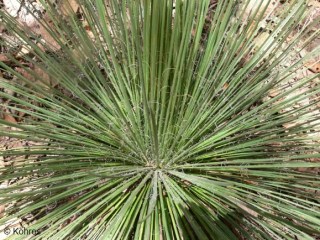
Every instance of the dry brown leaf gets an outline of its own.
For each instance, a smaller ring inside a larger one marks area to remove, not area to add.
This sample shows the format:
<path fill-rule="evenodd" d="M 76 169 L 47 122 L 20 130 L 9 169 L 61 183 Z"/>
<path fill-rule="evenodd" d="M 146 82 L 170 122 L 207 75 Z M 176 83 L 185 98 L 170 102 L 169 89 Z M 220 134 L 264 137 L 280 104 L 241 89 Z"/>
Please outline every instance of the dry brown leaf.
<path fill-rule="evenodd" d="M 52 85 L 50 76 L 42 69 L 39 67 L 38 68 L 36 65 L 34 70 L 36 74 L 40 79 L 41 77 L 41 82 L 45 83 L 47 85 Z"/>
<path fill-rule="evenodd" d="M 0 62 L 6 62 L 10 61 L 8 57 L 6 55 L 2 54 L 0 54 Z"/>
<path fill-rule="evenodd" d="M 308 0 L 310 1 L 306 1 L 308 2 L 308 6 L 317 7 L 315 8 L 320 8 L 320 1 L 318 0 Z"/>
<path fill-rule="evenodd" d="M 296 122 L 292 122 L 290 123 L 286 123 L 282 125 L 285 129 L 288 129 L 294 127 L 299 123 Z"/>
<path fill-rule="evenodd" d="M 305 62 L 304 61 L 304 66 L 314 73 L 319 73 L 320 71 L 320 56 L 315 56 L 317 57 L 314 57 Z M 300 55 L 301 57 L 305 57 L 308 54 L 312 53 L 320 44 L 320 37 L 319 37 L 315 39 L 306 47 L 307 48 L 300 51 Z"/>
<path fill-rule="evenodd" d="M 236 202 L 237 206 L 243 210 L 248 213 L 252 216 L 256 218 L 259 217 L 259 214 L 245 205 L 245 203 L 237 199 L 232 197 L 232 198 L 235 204 Z"/>
<path fill-rule="evenodd" d="M 73 11 L 76 12 L 77 12 L 80 6 L 79 5 L 77 1 L 78 0 L 70 0 L 69 2 Z"/>
<path fill-rule="evenodd" d="M 0 205 L 0 217 L 1 219 L 4 215 L 5 210 L 5 206 L 4 205 Z"/>
<path fill-rule="evenodd" d="M 48 30 L 47 32 L 47 30 L 44 26 L 40 25 L 41 26 L 37 26 L 37 28 L 34 28 L 34 31 L 38 34 L 40 34 L 42 38 L 46 43 L 47 44 L 51 47 L 53 51 L 56 51 L 60 49 L 61 47 L 58 43 L 52 36 Z"/>
<path fill-rule="evenodd" d="M 26 156 L 22 155 L 17 156 L 11 155 L 13 156 L 6 156 L 5 159 L 5 166 L 14 165 L 19 165 L 24 163 L 26 158 Z M 26 144 L 26 142 L 22 140 L 13 138 L 10 138 L 7 142 L 5 148 L 7 150 L 15 149 L 19 149 L 23 148 Z M 13 127 L 12 129 L 14 131 L 15 131 Z"/>
<path fill-rule="evenodd" d="M 14 123 L 17 123 L 16 119 L 14 117 L 7 113 L 4 113 L 3 115 L 3 119 L 8 122 L 16 124 Z"/>
<path fill-rule="evenodd" d="M 317 63 L 309 62 L 304 65 L 312 72 L 315 73 L 320 73 L 320 63 Z"/>
<path fill-rule="evenodd" d="M 268 94 L 268 96 L 273 98 L 274 97 L 275 97 L 280 94 L 279 90 L 275 89 L 272 89 Z"/>
<path fill-rule="evenodd" d="M 15 68 L 16 72 L 20 73 L 22 76 L 29 80 L 33 80 L 34 79 L 33 76 L 24 69 L 19 67 L 17 67 Z"/>
<path fill-rule="evenodd" d="M 255 48 L 257 49 L 263 46 L 267 40 L 270 36 L 270 33 L 266 32 L 263 32 L 259 35 L 258 35 L 254 41 L 255 43 Z"/>
<path fill-rule="evenodd" d="M 18 114 L 18 121 L 22 121 L 22 120 L 26 113 L 24 112 L 19 111 Z"/>
<path fill-rule="evenodd" d="M 227 83 L 225 83 L 222 88 L 223 92 L 225 90 L 229 87 L 229 84 Z"/>
<path fill-rule="evenodd" d="M 51 85 L 51 79 L 49 75 L 39 67 L 37 66 L 35 66 L 32 70 L 37 77 L 38 81 L 40 84 L 42 83 L 46 85 Z M 33 75 L 29 73 L 29 72 L 22 68 L 17 67 L 16 70 L 18 72 L 24 77 L 28 79 L 29 80 L 34 81 L 36 80 Z"/>
<path fill-rule="evenodd" d="M 62 13 L 64 14 L 62 15 L 68 16 L 70 13 L 70 6 L 72 10 L 75 14 L 77 12 L 79 8 L 79 4 L 78 4 L 77 0 L 70 0 L 68 1 L 64 1 L 61 6 L 60 8 Z"/>
<path fill-rule="evenodd" d="M 0 33 L 4 32 L 5 30 L 5 26 L 3 22 L 0 22 Z"/>
<path fill-rule="evenodd" d="M 30 53 L 30 52 L 29 48 L 25 45 L 21 46 L 21 48 L 19 52 L 17 53 L 16 57 L 19 58 L 20 58 Z"/>
<path fill-rule="evenodd" d="M 279 4 L 280 3 L 274 0 L 270 2 L 262 0 L 250 0 L 245 12 L 245 16 L 244 17 L 245 19 L 251 14 L 258 10 L 260 15 L 266 6 L 266 11 L 264 12 L 264 16 L 266 16 L 275 10 L 275 9 Z M 260 4 L 262 6 L 259 8 Z"/>

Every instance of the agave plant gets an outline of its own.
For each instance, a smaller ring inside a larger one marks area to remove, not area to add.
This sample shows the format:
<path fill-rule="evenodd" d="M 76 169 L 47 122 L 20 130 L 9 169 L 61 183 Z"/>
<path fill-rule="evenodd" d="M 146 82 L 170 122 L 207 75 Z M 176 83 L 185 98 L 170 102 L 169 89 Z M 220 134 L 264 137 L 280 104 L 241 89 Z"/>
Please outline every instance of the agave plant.
<path fill-rule="evenodd" d="M 21 156 L 0 169 L 0 182 L 9 181 L 9 186 L 0 190 L 0 202 L 6 206 L 0 225 L 9 227 L 16 219 L 24 219 L 29 229 L 37 229 L 37 234 L 33 239 L 312 239 L 320 233 L 319 175 L 310 170 L 319 166 L 318 110 L 320 87 L 316 85 L 299 94 L 292 94 L 316 80 L 319 74 L 311 75 L 293 82 L 289 88 L 283 84 L 293 79 L 305 61 L 319 53 L 318 48 L 301 58 L 295 57 L 319 35 L 319 30 L 309 32 L 318 21 L 302 24 L 308 13 L 305 0 L 293 0 L 283 6 L 277 17 L 278 21 L 265 23 L 273 29 L 262 42 L 256 43 L 263 32 L 262 23 L 269 13 L 271 1 L 262 1 L 252 6 L 252 1 L 168 0 L 132 1 L 121 0 L 80 0 L 77 15 L 67 3 L 63 16 L 50 2 L 42 1 L 47 17 L 38 22 L 45 29 L 55 44 L 39 40 L 38 36 L 4 12 L 0 13 L 8 31 L 20 39 L 28 51 L 20 60 L 9 54 L 8 59 L 27 74 L 23 74 L 10 64 L 1 63 L 2 69 L 20 81 L 1 81 L 1 87 L 15 93 L 0 92 L 0 96 L 10 102 L 5 108 L 15 114 L 23 113 L 24 117 L 17 123 L 1 120 L 1 135 L 32 142 L 37 144 L 4 151 L 1 155 L 5 158 Z M 266 98 L 269 91 L 280 87 L 278 96 Z M 303 105 L 296 105 L 305 99 L 314 99 Z M 21 235 L 12 235 L 12 239 L 26 239 Z M 282 63 L 289 59 L 291 64 L 283 68 Z M 35 67 L 51 79 L 44 78 Z"/>

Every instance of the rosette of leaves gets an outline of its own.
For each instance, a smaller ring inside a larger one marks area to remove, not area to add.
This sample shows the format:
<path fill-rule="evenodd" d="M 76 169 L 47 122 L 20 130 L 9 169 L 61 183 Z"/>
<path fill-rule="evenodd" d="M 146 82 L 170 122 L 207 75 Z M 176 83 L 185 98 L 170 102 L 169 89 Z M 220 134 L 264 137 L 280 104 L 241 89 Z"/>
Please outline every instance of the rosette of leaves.
<path fill-rule="evenodd" d="M 302 23 L 308 13 L 305 1 L 295 0 L 285 4 L 271 33 L 258 46 L 255 41 L 261 33 L 261 24 L 271 3 L 261 3 L 250 9 L 249 1 L 219 1 L 215 4 L 208 0 L 180 0 L 120 1 L 87 0 L 79 2 L 79 12 L 74 13 L 71 6 L 65 5 L 69 15 L 62 15 L 48 2 L 42 2 L 48 16 L 39 22 L 56 44 L 39 40 L 37 36 L 2 11 L 2 17 L 8 31 L 19 37 L 29 51 L 22 60 L 11 57 L 11 61 L 28 73 L 29 78 L 10 65 L 1 63 L 2 69 L 18 78 L 19 82 L 1 81 L 1 87 L 13 91 L 14 96 L 1 91 L 1 97 L 11 102 L 6 107 L 14 113 L 24 112 L 24 118 L 16 124 L 1 120 L 1 125 L 12 127 L 9 132 L 3 128 L 1 135 L 38 143 L 31 146 L 3 151 L 3 157 L 26 156 L 0 169 L 0 182 L 11 181 L 8 187 L 0 189 L 1 203 L 6 205 L 4 216 L 0 221 L 1 226 L 9 226 L 14 219 L 24 219 L 29 228 L 40 230 L 32 239 L 312 239 L 320 232 L 319 195 L 319 175 L 309 170 L 320 165 L 315 159 L 319 157 L 317 110 L 319 86 L 315 85 L 302 94 L 290 94 L 315 80 L 320 75 L 311 75 L 292 83 L 290 88 L 284 86 L 276 97 L 264 99 L 270 90 L 294 78 L 296 72 L 307 58 L 319 53 L 318 49 L 302 58 L 293 58 L 290 66 L 282 67 L 281 63 L 298 54 L 314 39 L 319 36 L 319 30 L 310 32 L 317 20 L 308 24 Z M 34 67 L 43 71 L 52 81 L 47 81 Z M 313 100 L 304 105 L 296 104 L 306 98 Z M 11 236 L 15 239 L 22 239 L 26 236 Z M 282 126 L 293 122 L 287 129 Z"/>

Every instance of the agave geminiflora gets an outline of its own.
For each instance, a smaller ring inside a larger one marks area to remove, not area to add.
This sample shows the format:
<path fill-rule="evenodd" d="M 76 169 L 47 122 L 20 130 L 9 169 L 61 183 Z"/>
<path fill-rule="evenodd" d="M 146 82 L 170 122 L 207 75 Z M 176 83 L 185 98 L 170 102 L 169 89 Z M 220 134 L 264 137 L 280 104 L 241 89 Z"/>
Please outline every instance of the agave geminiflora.
<path fill-rule="evenodd" d="M 304 170 L 320 165 L 308 159 L 319 157 L 319 147 L 310 131 L 317 132 L 317 112 L 313 109 L 319 101 L 316 97 L 306 105 L 282 111 L 305 98 L 315 97 L 320 91 L 318 86 L 311 88 L 303 94 L 284 97 L 314 80 L 317 76 L 305 77 L 273 99 L 261 101 L 269 90 L 292 78 L 305 59 L 294 60 L 289 67 L 283 68 L 280 64 L 303 49 L 319 34 L 318 30 L 309 35 L 312 24 L 300 24 L 307 14 L 307 6 L 304 0 L 290 1 L 278 17 L 279 21 L 267 39 L 257 47 L 255 41 L 261 30 L 261 24 L 269 4 L 258 4 L 248 15 L 249 1 L 219 1 L 213 10 L 209 0 L 146 0 L 142 1 L 112 0 L 80 0 L 82 14 L 94 36 L 89 35 L 75 14 L 62 18 L 51 4 L 43 1 L 48 17 L 40 22 L 60 46 L 60 51 L 53 51 L 49 43 L 41 42 L 35 43 L 34 36 L 5 13 L 1 13 L 7 29 L 24 41 L 31 54 L 24 56 L 24 60 L 41 69 L 53 79 L 55 88 L 45 81 L 40 85 L 1 62 L 2 67 L 20 79 L 20 84 L 2 81 L 0 86 L 15 92 L 14 96 L 1 92 L 1 97 L 10 100 L 9 108 L 26 114 L 25 120 L 18 124 L 1 121 L 4 126 L 13 126 L 19 130 L 1 131 L 1 135 L 38 142 L 36 146 L 5 151 L 3 156 L 24 155 L 26 159 L 17 161 L 10 166 L 0 168 L 0 182 L 15 179 L 7 188 L 0 190 L 1 204 L 6 204 L 5 216 L 0 221 L 0 225 L 9 225 L 10 220 L 32 215 L 36 221 L 30 223 L 29 229 L 39 229 L 40 234 L 32 239 L 209 239 L 310 239 L 320 232 L 319 196 L 315 195 L 320 183 L 319 176 Z M 12 60 L 37 80 L 42 82 L 41 75 L 13 58 Z M 282 126 L 295 120 L 300 121 L 286 130 Z M 14 239 L 26 237 L 14 235 Z M 294 37 L 287 37 L 295 31 Z"/>

